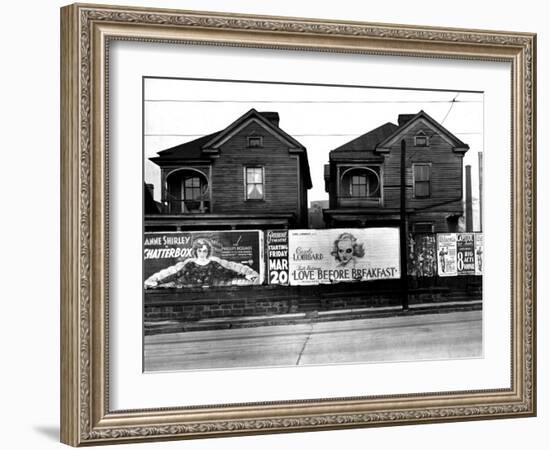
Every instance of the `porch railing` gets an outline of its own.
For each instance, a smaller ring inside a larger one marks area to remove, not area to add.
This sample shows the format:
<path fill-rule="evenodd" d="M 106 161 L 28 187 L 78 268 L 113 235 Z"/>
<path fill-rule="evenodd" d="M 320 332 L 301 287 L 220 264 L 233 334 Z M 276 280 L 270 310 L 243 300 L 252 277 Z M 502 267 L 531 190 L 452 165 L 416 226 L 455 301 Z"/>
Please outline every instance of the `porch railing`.
<path fill-rule="evenodd" d="M 189 200 L 173 199 L 169 199 L 164 202 L 165 207 L 167 210 L 166 212 L 170 214 L 204 214 L 210 212 L 210 202 L 206 200 Z"/>
<path fill-rule="evenodd" d="M 363 197 L 339 196 L 337 199 L 338 207 L 378 207 L 382 206 L 382 201 L 381 197 Z"/>

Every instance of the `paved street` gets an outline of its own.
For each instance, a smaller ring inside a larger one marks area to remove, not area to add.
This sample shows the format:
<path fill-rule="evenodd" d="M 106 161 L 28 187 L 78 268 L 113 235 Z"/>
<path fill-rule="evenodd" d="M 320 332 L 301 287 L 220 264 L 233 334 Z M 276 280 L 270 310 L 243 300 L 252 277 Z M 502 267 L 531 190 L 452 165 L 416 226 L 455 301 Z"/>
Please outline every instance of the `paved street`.
<path fill-rule="evenodd" d="M 301 365 L 338 363 L 481 357 L 482 353 L 482 311 L 468 311 L 439 314 L 433 314 L 288 325 L 150 335 L 145 337 L 145 371 Z"/>

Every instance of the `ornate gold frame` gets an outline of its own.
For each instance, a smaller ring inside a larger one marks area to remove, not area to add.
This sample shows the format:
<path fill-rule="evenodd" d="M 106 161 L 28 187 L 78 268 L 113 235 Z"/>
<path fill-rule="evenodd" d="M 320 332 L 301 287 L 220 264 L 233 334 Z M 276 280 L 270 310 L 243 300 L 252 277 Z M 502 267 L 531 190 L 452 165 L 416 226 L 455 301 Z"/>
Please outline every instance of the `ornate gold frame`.
<path fill-rule="evenodd" d="M 535 64 L 536 38 L 534 34 L 318 20 L 76 4 L 62 8 L 61 15 L 61 336 L 61 441 L 74 446 L 150 440 L 206 437 L 464 420 L 533 416 L 536 410 L 535 305 L 536 216 L 535 207 Z M 413 56 L 508 61 L 512 66 L 512 339 L 512 384 L 510 389 L 380 397 L 286 402 L 119 412 L 110 412 L 108 403 L 107 262 L 107 155 L 106 66 L 109 42 L 113 39 L 168 42 L 196 42 L 217 45 Z"/>

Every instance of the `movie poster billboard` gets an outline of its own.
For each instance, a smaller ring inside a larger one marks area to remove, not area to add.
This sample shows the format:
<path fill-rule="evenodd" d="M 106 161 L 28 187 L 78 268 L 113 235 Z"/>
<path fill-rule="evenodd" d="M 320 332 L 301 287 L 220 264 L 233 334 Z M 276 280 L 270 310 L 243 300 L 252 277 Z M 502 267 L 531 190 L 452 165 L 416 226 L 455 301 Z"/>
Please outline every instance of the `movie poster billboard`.
<path fill-rule="evenodd" d="M 399 228 L 377 228 L 355 229 L 295 230 L 289 230 L 289 281 L 291 285 L 310 285 L 343 282 L 365 281 L 383 279 L 396 279 L 400 277 Z"/>
<path fill-rule="evenodd" d="M 263 233 L 259 231 L 250 231 L 167 232 L 152 232 L 144 234 L 144 285 L 145 289 L 156 288 L 179 288 L 262 284 L 264 276 L 263 245 Z"/>
<path fill-rule="evenodd" d="M 476 232 L 474 241 L 475 249 L 475 275 L 483 275 L 483 234 Z"/>
<path fill-rule="evenodd" d="M 266 235 L 267 269 L 267 277 L 269 284 L 275 285 L 288 285 L 289 281 L 289 262 L 288 257 L 289 251 L 288 234 L 288 230 L 267 230 Z"/>
<path fill-rule="evenodd" d="M 457 236 L 457 275 L 475 275 L 475 260 L 474 237 L 474 233 L 459 233 Z"/>
<path fill-rule="evenodd" d="M 457 234 L 453 233 L 437 234 L 437 245 L 438 267 L 438 276 L 457 276 Z"/>

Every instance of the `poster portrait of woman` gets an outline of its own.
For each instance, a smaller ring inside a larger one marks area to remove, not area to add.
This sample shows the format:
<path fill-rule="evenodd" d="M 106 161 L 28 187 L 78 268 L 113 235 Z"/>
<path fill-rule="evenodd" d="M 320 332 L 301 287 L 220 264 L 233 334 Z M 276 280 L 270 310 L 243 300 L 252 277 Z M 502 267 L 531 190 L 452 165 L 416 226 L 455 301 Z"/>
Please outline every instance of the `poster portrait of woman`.
<path fill-rule="evenodd" d="M 214 255 L 212 242 L 205 238 L 196 238 L 192 246 L 192 257 L 184 260 L 153 274 L 145 280 L 144 285 L 146 289 L 162 287 L 197 287 L 258 284 L 260 280 L 258 272 L 244 264 L 220 258 Z"/>
<path fill-rule="evenodd" d="M 337 267 L 346 268 L 355 268 L 357 262 L 357 258 L 362 258 L 365 254 L 365 250 L 363 244 L 358 242 L 356 237 L 352 233 L 346 232 L 339 235 L 337 239 L 334 241 L 333 248 L 331 255 L 334 256 L 338 263 Z"/>

